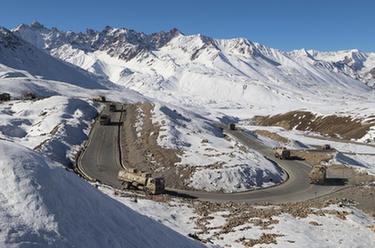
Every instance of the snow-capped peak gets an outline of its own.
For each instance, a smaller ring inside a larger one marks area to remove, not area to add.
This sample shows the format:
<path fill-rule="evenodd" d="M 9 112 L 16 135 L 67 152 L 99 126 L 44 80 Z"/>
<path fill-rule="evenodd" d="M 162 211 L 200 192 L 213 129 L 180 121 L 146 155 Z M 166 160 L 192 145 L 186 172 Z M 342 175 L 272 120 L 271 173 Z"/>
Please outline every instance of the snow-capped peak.
<path fill-rule="evenodd" d="M 115 28 L 107 26 L 101 31 L 96 31 L 89 29 L 85 32 L 81 32 L 77 33 L 72 31 L 66 32 L 61 31 L 55 28 L 50 29 L 46 28 L 40 23 L 35 22 L 29 26 L 27 25 L 19 25 L 12 31 L 25 40 L 40 48 L 49 50 L 50 51 L 60 47 L 63 45 L 68 44 L 85 52 L 90 52 L 98 50 L 107 52 L 110 56 L 119 58 L 125 60 L 129 60 L 133 58 L 142 51 L 156 49 L 162 47 L 174 37 L 182 34 L 178 30 L 174 28 L 167 32 L 161 32 L 148 35 L 147 34 L 130 29 L 124 28 Z"/>
<path fill-rule="evenodd" d="M 148 34 L 125 28 L 115 28 L 108 26 L 101 31 L 89 29 L 84 32 L 65 32 L 54 28 L 50 29 L 39 23 L 35 23 L 30 26 L 26 25 L 19 26 L 12 31 L 23 39 L 59 58 L 110 79 L 116 83 L 131 82 L 134 86 L 134 77 L 141 75 L 148 75 L 147 78 L 154 78 L 158 88 L 161 81 L 165 81 L 168 85 L 180 77 L 177 73 L 195 68 L 201 71 L 213 70 L 215 75 L 243 75 L 250 81 L 259 80 L 266 82 L 282 82 L 293 83 L 297 81 L 315 85 L 323 79 L 315 75 L 335 73 L 331 77 L 336 78 L 338 82 L 343 80 L 337 78 L 336 73 L 355 80 L 359 80 L 370 85 L 374 84 L 375 80 L 371 72 L 375 65 L 375 55 L 367 54 L 357 50 L 333 52 L 322 52 L 304 49 L 286 52 L 271 48 L 244 38 L 224 39 L 215 39 L 201 34 L 195 35 L 185 35 L 175 28 L 168 31 Z M 324 75 L 324 82 L 333 80 Z"/>
<path fill-rule="evenodd" d="M 3 27 L 0 27 L 0 49 L 2 45 L 5 48 L 9 48 L 14 49 L 18 46 L 22 44 L 21 43 L 20 39 L 7 29 Z"/>
<path fill-rule="evenodd" d="M 39 29 L 44 29 L 45 28 L 42 24 L 37 21 L 33 21 L 31 25 L 32 28 Z"/>

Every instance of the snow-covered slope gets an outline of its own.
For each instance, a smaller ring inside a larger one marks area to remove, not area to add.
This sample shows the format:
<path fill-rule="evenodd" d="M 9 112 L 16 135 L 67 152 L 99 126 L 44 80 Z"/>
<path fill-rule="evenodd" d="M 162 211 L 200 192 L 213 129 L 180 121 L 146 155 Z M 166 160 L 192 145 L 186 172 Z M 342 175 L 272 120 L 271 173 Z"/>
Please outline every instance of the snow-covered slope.
<path fill-rule="evenodd" d="M 76 150 L 87 137 L 89 126 L 93 118 L 95 118 L 97 111 L 93 105 L 82 99 L 75 98 L 71 98 L 64 96 L 54 96 L 36 101 L 12 101 L 0 104 L 0 138 L 20 144 L 29 148 L 40 151 L 48 157 L 65 165 L 69 165 L 73 161 Z"/>
<path fill-rule="evenodd" d="M 69 64 L 53 57 L 21 39 L 5 28 L 0 28 L 0 64 L 13 68 L 13 69 L 24 70 L 33 75 L 46 79 L 71 83 L 86 88 L 90 88 L 103 89 L 112 84 L 99 77 L 89 73 L 71 64 Z"/>
<path fill-rule="evenodd" d="M 0 191 L 0 247 L 140 247 L 202 247 L 197 242 L 188 239 L 159 223 L 139 214 L 122 204 L 101 193 L 77 176 L 68 171 L 62 166 L 45 158 L 33 151 L 7 141 L 0 141 L 0 178 L 1 182 Z"/>
<path fill-rule="evenodd" d="M 370 86 L 375 87 L 375 53 L 365 53 L 356 49 L 346 50 L 334 52 L 321 52 L 312 50 L 308 52 L 316 59 L 330 62 L 338 69 L 352 77 L 361 80 L 365 82 Z"/>

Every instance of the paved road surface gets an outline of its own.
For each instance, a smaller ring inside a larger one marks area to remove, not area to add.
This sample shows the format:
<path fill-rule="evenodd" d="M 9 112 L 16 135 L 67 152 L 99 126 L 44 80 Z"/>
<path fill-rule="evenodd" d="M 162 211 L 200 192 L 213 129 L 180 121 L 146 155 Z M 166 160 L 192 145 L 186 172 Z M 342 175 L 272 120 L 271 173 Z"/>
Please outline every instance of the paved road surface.
<path fill-rule="evenodd" d="M 273 159 L 272 150 L 259 142 L 255 137 L 240 130 L 236 131 L 226 130 L 226 132 L 236 138 L 245 145 L 256 150 L 275 161 L 288 173 L 290 179 L 281 185 L 265 189 L 250 191 L 239 193 L 213 193 L 205 192 L 168 189 L 171 193 L 175 193 L 184 194 L 204 200 L 217 201 L 266 202 L 277 203 L 298 201 L 305 200 L 328 194 L 340 189 L 340 186 L 328 186 L 310 185 L 308 178 L 308 174 L 312 167 L 301 161 Z M 122 187 L 117 179 L 117 172 L 122 168 L 119 159 L 118 133 L 119 125 L 112 125 L 104 126 L 96 123 L 93 127 L 87 149 L 83 152 L 78 161 L 81 171 L 88 176 L 108 185 L 119 188 Z M 109 114 L 112 120 L 119 121 L 120 117 L 120 112 L 109 112 L 107 106 L 104 113 Z"/>
<path fill-rule="evenodd" d="M 118 123 L 120 120 L 121 112 L 110 112 L 107 104 L 103 114 L 110 114 L 112 125 L 100 125 L 99 121 L 96 122 L 93 127 L 87 148 L 82 154 L 78 160 L 79 166 L 83 173 L 94 179 L 95 179 L 102 183 L 115 187 L 121 187 L 121 185 L 117 179 L 117 174 L 121 167 L 119 156 L 118 135 L 119 126 Z M 118 104 L 117 109 L 122 107 Z"/>

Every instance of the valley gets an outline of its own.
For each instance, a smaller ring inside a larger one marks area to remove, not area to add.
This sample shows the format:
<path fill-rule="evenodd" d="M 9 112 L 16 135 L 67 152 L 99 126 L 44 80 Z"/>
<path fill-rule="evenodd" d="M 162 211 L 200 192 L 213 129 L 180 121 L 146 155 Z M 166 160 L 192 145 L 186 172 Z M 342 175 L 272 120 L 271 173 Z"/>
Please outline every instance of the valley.
<path fill-rule="evenodd" d="M 4 183 L 0 188 L 0 246 L 18 247 L 21 242 L 43 246 L 72 247 L 76 246 L 103 247 L 301 247 L 308 243 L 310 247 L 333 246 L 352 247 L 359 244 L 369 248 L 375 244 L 374 226 L 375 176 L 375 98 L 374 83 L 375 53 L 355 49 L 335 52 L 324 52 L 308 49 L 281 51 L 243 38 L 215 39 L 201 34 L 187 35 L 176 29 L 148 34 L 125 28 L 106 27 L 100 31 L 89 29 L 84 32 L 64 31 L 35 22 L 30 25 L 22 24 L 12 29 L 0 28 L 0 93 L 10 94 L 0 100 L 0 177 Z M 135 169 L 154 178 L 162 177 L 165 181 L 165 192 L 155 195 L 136 187 L 125 188 L 117 173 L 125 168 Z M 324 184 L 312 183 L 310 173 L 317 165 L 325 168 Z M 282 147 L 289 155 L 276 157 L 276 151 Z"/>

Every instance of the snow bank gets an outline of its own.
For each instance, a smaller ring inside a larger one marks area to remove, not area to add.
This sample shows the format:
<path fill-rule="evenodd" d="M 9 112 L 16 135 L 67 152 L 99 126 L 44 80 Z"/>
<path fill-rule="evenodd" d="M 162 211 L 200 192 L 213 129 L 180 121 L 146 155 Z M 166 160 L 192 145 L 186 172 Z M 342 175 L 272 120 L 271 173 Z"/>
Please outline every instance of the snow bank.
<path fill-rule="evenodd" d="M 60 96 L 51 97 L 35 101 L 11 101 L 0 105 L 0 137 L 19 143 L 29 148 L 41 150 L 44 154 L 57 161 L 68 165 L 73 158 L 74 149 L 78 149 L 79 145 L 87 138 L 89 125 L 97 113 L 96 108 L 85 100 Z"/>
<path fill-rule="evenodd" d="M 371 226 L 374 222 L 371 218 L 365 215 L 359 210 L 352 208 L 348 208 L 343 210 L 345 210 L 352 214 L 347 215 L 348 220 L 344 221 L 334 216 L 321 216 L 311 215 L 306 218 L 294 218 L 288 214 L 284 214 L 278 217 L 279 223 L 272 229 L 272 233 L 278 233 L 284 235 L 283 237 L 277 239 L 278 241 L 278 247 L 291 247 L 291 243 L 287 241 L 292 239 L 294 247 L 306 247 L 310 248 L 331 247 L 373 247 L 375 244 L 374 234 L 367 226 Z M 312 222 L 317 222 L 318 226 L 310 224 Z"/>
<path fill-rule="evenodd" d="M 257 164 L 252 161 L 248 164 L 242 164 L 231 167 L 224 166 L 218 169 L 208 168 L 198 169 L 191 177 L 189 186 L 193 188 L 208 191 L 222 191 L 227 193 L 245 191 L 251 189 L 263 188 L 272 186 L 279 183 L 285 179 L 281 173 L 272 167 L 271 170 L 266 169 L 269 164 Z"/>
<path fill-rule="evenodd" d="M 138 107 L 137 109 L 137 113 L 136 120 L 134 124 L 134 127 L 138 138 L 140 138 L 142 134 L 143 124 L 144 124 L 143 120 L 144 118 L 144 114 L 142 109 Z"/>
<path fill-rule="evenodd" d="M 164 202 L 160 202 L 153 200 L 139 198 L 138 197 L 136 203 L 133 197 L 122 197 L 113 193 L 113 190 L 109 188 L 100 186 L 99 189 L 104 193 L 115 199 L 130 208 L 139 213 L 147 216 L 159 222 L 184 235 L 195 232 L 195 225 L 193 217 L 196 217 L 197 213 L 191 206 L 184 201 L 184 199 L 174 198 L 169 201 Z"/>
<path fill-rule="evenodd" d="M 43 246 L 64 247 L 202 247 L 199 244 L 180 235 L 168 228 L 150 219 L 135 212 L 116 201 L 101 193 L 80 178 L 69 172 L 62 166 L 45 158 L 31 150 L 7 141 L 0 141 L 0 202 L 0 246 L 7 247 L 39 247 Z"/>
<path fill-rule="evenodd" d="M 361 170 L 367 171 L 375 175 L 375 154 L 352 154 L 337 152 L 339 153 L 336 153 L 333 159 L 329 161 L 332 164 L 340 164 L 352 167 L 356 169 Z"/>

